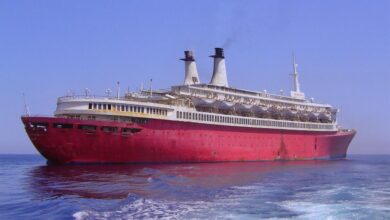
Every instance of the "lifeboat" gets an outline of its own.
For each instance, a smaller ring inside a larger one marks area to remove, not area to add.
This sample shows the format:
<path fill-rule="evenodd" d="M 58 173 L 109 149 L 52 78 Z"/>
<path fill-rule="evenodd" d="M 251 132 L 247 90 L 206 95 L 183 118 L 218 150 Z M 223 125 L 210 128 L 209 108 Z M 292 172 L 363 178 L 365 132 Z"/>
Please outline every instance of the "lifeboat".
<path fill-rule="evenodd" d="M 251 107 L 252 112 L 258 117 L 265 118 L 271 117 L 270 116 L 270 115 L 267 109 L 268 108 L 266 108 L 259 106 L 255 105 Z"/>
<path fill-rule="evenodd" d="M 248 112 L 252 111 L 251 110 L 252 105 L 251 107 L 251 105 L 243 104 L 234 104 L 233 108 L 237 111 Z"/>
<path fill-rule="evenodd" d="M 253 114 L 251 110 L 252 105 L 242 104 L 237 103 L 233 105 L 233 107 L 234 111 L 240 115 L 247 116 L 251 115 Z"/>
<path fill-rule="evenodd" d="M 301 112 L 297 112 L 297 117 L 298 117 L 300 121 L 306 122 L 309 121 L 309 117 L 307 112 L 299 111 Z"/>
<path fill-rule="evenodd" d="M 192 101 L 193 102 L 195 106 L 204 107 L 212 107 L 212 105 L 217 101 L 213 99 L 201 98 L 193 98 Z"/>
<path fill-rule="evenodd" d="M 309 112 L 308 114 L 308 118 L 310 122 L 317 122 L 318 121 L 318 117 L 316 116 L 317 115 L 312 112 Z"/>
<path fill-rule="evenodd" d="M 331 122 L 331 120 L 329 116 L 324 113 L 320 113 L 318 116 L 318 120 L 321 122 L 326 123 Z"/>
<path fill-rule="evenodd" d="M 271 118 L 276 119 L 281 119 L 282 117 L 281 111 L 275 107 L 270 107 L 268 111 L 269 111 Z"/>
<path fill-rule="evenodd" d="M 215 102 L 214 102 L 213 106 L 219 109 L 224 110 L 228 110 L 232 109 L 232 108 L 234 105 L 234 103 L 223 101 L 217 101 Z"/>
<path fill-rule="evenodd" d="M 294 120 L 296 118 L 296 114 L 294 114 L 291 110 L 287 109 L 285 109 L 281 111 L 281 117 L 286 120 Z"/>

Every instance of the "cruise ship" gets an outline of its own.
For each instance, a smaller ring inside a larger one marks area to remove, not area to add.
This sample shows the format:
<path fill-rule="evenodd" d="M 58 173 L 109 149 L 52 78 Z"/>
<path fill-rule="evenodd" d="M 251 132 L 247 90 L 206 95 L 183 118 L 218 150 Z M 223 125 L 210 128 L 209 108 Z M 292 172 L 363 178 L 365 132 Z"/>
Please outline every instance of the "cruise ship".
<path fill-rule="evenodd" d="M 172 163 L 293 160 L 333 159 L 346 157 L 348 147 L 356 132 L 352 129 L 343 129 L 337 122 L 337 109 L 328 104 L 315 103 L 313 99 L 306 99 L 299 85 L 297 66 L 294 58 L 292 75 L 294 87 L 289 95 L 271 94 L 265 91 L 252 91 L 230 87 L 227 76 L 224 52 L 222 48 L 215 48 L 215 54 L 211 56 L 214 63 L 212 78 L 209 83 L 201 83 L 199 77 L 193 51 L 184 51 L 185 78 L 182 85 L 176 85 L 166 90 L 142 89 L 135 92 L 127 92 L 121 95 L 119 91 L 113 96 L 109 93 L 100 97 L 92 95 L 87 91 L 82 97 L 71 94 L 58 98 L 57 107 L 53 116 L 38 116 L 26 114 L 21 117 L 26 131 L 34 146 L 50 163 L 57 164 L 84 163 Z"/>

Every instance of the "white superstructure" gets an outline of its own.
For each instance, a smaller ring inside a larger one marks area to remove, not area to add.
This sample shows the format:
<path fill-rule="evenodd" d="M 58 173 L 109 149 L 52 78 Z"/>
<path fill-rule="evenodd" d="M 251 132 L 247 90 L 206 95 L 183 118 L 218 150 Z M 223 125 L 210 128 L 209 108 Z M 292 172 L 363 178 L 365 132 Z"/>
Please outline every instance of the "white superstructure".
<path fill-rule="evenodd" d="M 217 125 L 274 129 L 324 131 L 337 131 L 336 112 L 338 110 L 327 104 L 314 103 L 305 99 L 299 87 L 297 67 L 294 57 L 294 87 L 291 96 L 276 95 L 267 93 L 237 89 L 229 87 L 227 82 L 223 51 L 221 48 L 217 48 L 214 56 L 214 73 L 210 84 L 201 84 L 196 68 L 195 60 L 191 51 L 185 51 L 185 76 L 184 85 L 172 86 L 170 90 L 141 91 L 132 93 L 127 93 L 122 97 L 95 97 L 88 94 L 84 96 L 66 96 L 58 99 L 55 115 L 59 117 L 122 121 L 131 121 L 131 118 L 170 120 Z"/>

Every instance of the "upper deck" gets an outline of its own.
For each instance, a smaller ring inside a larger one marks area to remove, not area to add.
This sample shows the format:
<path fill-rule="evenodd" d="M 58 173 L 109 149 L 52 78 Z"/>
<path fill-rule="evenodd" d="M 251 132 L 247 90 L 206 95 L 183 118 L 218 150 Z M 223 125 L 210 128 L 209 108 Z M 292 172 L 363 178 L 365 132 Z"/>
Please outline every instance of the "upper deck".
<path fill-rule="evenodd" d="M 219 86 L 207 84 L 200 84 L 196 85 L 186 85 L 172 86 L 172 92 L 179 95 L 185 95 L 197 97 L 208 98 L 212 98 L 225 101 L 250 99 L 268 101 L 281 104 L 288 104 L 300 106 L 307 106 L 327 108 L 331 108 L 332 106 L 328 104 L 324 104 L 311 102 L 305 99 L 296 98 L 288 96 L 279 95 L 263 92 L 259 92 L 239 89 L 228 87 Z"/>
<path fill-rule="evenodd" d="M 246 127 L 263 128 L 287 130 L 322 131 L 337 131 L 337 123 L 305 122 L 280 119 L 266 118 L 260 118 L 253 115 L 238 115 L 224 114 L 220 112 L 204 112 L 188 106 L 181 106 L 156 103 L 147 99 L 140 101 L 130 100 L 123 97 L 119 98 L 107 97 L 83 96 L 67 96 L 58 98 L 57 108 L 54 114 L 58 117 L 63 117 L 98 120 L 123 121 L 127 121 L 133 118 L 158 119 L 163 120 L 171 120 L 196 123 L 223 125 L 227 126 Z"/>

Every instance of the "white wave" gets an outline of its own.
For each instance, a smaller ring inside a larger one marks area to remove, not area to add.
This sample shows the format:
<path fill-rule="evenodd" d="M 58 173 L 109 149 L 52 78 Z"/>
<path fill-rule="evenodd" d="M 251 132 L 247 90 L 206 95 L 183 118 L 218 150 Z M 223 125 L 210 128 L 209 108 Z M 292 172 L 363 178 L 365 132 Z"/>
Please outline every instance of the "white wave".
<path fill-rule="evenodd" d="M 87 216 L 88 218 L 88 212 L 84 211 L 80 211 L 75 213 L 74 212 L 73 216 L 75 219 L 76 220 L 81 220 L 86 219 Z"/>
<path fill-rule="evenodd" d="M 207 208 L 206 203 L 202 202 L 185 203 L 177 202 L 173 202 L 161 200 L 143 199 L 137 199 L 131 203 L 121 206 L 118 210 L 101 212 L 97 211 L 87 210 L 76 212 L 73 216 L 76 220 L 99 219 L 156 219 L 154 218 L 163 219 L 181 219 L 189 213 L 198 210 L 202 210 Z"/>
<path fill-rule="evenodd" d="M 389 201 L 385 195 L 387 190 L 371 190 L 365 187 L 350 187 L 339 185 L 334 185 L 329 188 L 323 187 L 321 190 L 296 193 L 291 200 L 284 201 L 278 204 L 279 205 L 298 214 L 297 219 L 326 219 L 331 220 L 344 219 L 388 219 L 389 217 L 388 211 L 390 210 Z M 351 198 L 343 198 L 346 196 Z"/>
<path fill-rule="evenodd" d="M 292 195 L 287 193 L 286 197 L 278 198 L 273 197 L 274 192 L 278 192 L 278 187 L 266 186 L 260 183 L 249 185 L 233 186 L 216 193 L 209 200 L 197 201 L 183 201 L 143 198 L 130 194 L 126 203 L 114 210 L 103 211 L 87 210 L 78 211 L 72 216 L 77 220 L 100 219 L 200 219 L 283 219 L 289 218 L 298 219 L 325 219 L 329 220 L 348 219 L 361 219 L 370 218 L 373 214 L 377 217 L 385 219 L 389 217 L 389 206 L 387 197 L 388 193 L 387 189 L 381 190 L 377 188 L 370 189 L 363 187 L 348 187 L 344 185 L 323 185 L 300 188 L 297 190 L 293 190 Z M 286 212 L 279 215 L 278 211 Z M 271 201 L 267 200 L 267 196 Z"/>
<path fill-rule="evenodd" d="M 77 220 L 102 219 L 185 219 L 199 219 L 203 218 L 210 219 L 251 219 L 249 215 L 234 212 L 234 207 L 240 207 L 243 201 L 249 198 L 260 187 L 252 186 L 235 186 L 224 190 L 223 192 L 217 194 L 208 201 L 175 201 L 144 198 L 140 198 L 131 193 L 128 196 L 127 204 L 120 206 L 117 210 L 107 211 L 83 210 L 73 214 L 73 217 Z"/>

